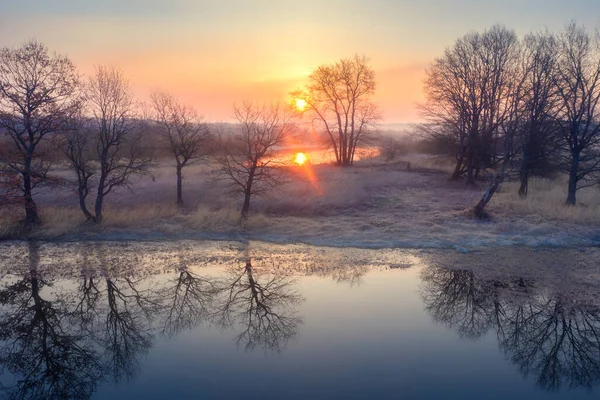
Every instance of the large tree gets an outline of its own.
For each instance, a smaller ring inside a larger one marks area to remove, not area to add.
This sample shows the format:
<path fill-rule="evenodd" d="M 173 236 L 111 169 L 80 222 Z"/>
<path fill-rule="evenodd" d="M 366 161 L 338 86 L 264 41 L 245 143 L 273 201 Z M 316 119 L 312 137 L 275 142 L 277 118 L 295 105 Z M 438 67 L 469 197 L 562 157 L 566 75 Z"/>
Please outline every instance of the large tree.
<path fill-rule="evenodd" d="M 319 66 L 309 77 L 309 83 L 304 90 L 293 92 L 292 96 L 301 102 L 303 112 L 313 117 L 313 121 L 325 135 L 335 154 L 337 165 L 348 166 L 353 164 L 357 148 L 373 135 L 375 127 L 380 118 L 378 110 L 372 99 L 376 87 L 375 74 L 366 57 L 356 55 L 352 58 L 344 59 L 332 64 Z"/>
<path fill-rule="evenodd" d="M 557 89 L 560 97 L 562 110 L 560 117 L 561 132 L 564 138 L 566 158 L 564 165 L 569 176 L 568 193 L 566 204 L 573 206 L 576 202 L 576 193 L 578 189 L 598 183 L 595 179 L 590 179 L 593 173 L 600 171 L 600 108 L 599 104 L 600 96 L 600 39 L 598 34 L 591 34 L 584 28 L 571 23 L 559 36 L 558 45 L 558 58 L 556 78 L 557 82 Z"/>
<path fill-rule="evenodd" d="M 151 99 L 154 110 L 154 120 L 160 127 L 159 134 L 167 141 L 169 148 L 175 159 L 176 165 L 177 187 L 177 204 L 179 207 L 183 206 L 183 186 L 182 182 L 183 174 L 183 168 L 199 160 L 202 156 L 206 154 L 206 147 L 209 137 L 209 130 L 207 125 L 192 107 L 181 104 L 169 94 L 158 91 L 151 94 Z"/>
<path fill-rule="evenodd" d="M 496 25 L 482 33 L 472 32 L 458 39 L 453 46 L 446 49 L 443 56 L 436 59 L 426 71 L 425 88 L 426 101 L 421 106 L 422 115 L 435 132 L 449 136 L 456 145 L 456 167 L 451 179 L 457 179 L 466 172 L 468 184 L 473 184 L 478 171 L 491 167 L 503 159 L 498 150 L 502 133 L 500 127 L 508 118 L 512 105 L 512 91 L 514 80 L 514 68 L 518 53 L 518 40 L 515 32 L 502 26 Z"/>
<path fill-rule="evenodd" d="M 78 109 L 79 103 L 77 93 L 79 81 L 74 65 L 67 57 L 50 53 L 44 45 L 36 41 L 31 41 L 18 48 L 0 48 L 0 135 L 7 135 L 10 139 L 10 147 L 0 153 L 0 168 L 4 174 L 18 175 L 25 209 L 25 225 L 30 226 L 40 223 L 37 206 L 33 198 L 34 189 L 52 182 L 48 174 L 53 159 L 48 149 L 50 138 L 66 129 L 66 124 L 72 113 Z"/>

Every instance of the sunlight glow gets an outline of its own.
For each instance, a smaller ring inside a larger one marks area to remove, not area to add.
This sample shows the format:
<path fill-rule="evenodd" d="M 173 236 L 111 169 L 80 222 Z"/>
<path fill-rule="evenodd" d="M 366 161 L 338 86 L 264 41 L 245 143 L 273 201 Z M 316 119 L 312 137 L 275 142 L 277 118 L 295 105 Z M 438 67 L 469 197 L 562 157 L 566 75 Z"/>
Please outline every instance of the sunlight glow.
<path fill-rule="evenodd" d="M 303 153 L 301 152 L 296 154 L 294 161 L 296 164 L 301 165 L 305 164 L 308 159 L 307 156 Z"/>
<path fill-rule="evenodd" d="M 295 104 L 296 108 L 300 111 L 302 111 L 306 108 L 307 104 L 306 100 L 298 98 L 295 100 Z M 301 154 L 303 153 L 298 153 Z"/>

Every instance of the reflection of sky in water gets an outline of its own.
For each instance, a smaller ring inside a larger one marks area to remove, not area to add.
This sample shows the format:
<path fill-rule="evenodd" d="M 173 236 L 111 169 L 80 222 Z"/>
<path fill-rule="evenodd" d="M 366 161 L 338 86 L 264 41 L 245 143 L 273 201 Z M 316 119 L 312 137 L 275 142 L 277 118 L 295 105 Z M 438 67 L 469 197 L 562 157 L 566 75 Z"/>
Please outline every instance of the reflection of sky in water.
<path fill-rule="evenodd" d="M 514 279 L 482 281 L 466 271 L 450 272 L 429 267 L 412 255 L 374 253 L 361 257 L 358 250 L 333 249 L 256 246 L 252 252 L 238 244 L 199 245 L 205 259 L 188 243 L 180 258 L 171 250 L 172 266 L 134 244 L 127 247 L 133 254 L 158 260 L 153 266 L 125 265 L 135 256 L 119 257 L 117 245 L 101 244 L 102 256 L 120 264 L 107 269 L 98 264 L 83 275 L 95 277 L 99 296 L 90 313 L 97 315 L 93 331 L 102 344 L 105 319 L 110 313 L 108 279 L 120 295 L 120 311 L 134 312 L 136 329 L 147 333 L 152 347 L 131 355 L 138 367 L 130 377 L 116 384 L 105 375 L 92 398 L 104 399 L 135 398 L 403 398 L 558 399 L 596 398 L 597 390 L 585 390 L 586 383 L 593 387 L 600 377 L 599 337 L 593 342 L 593 330 L 600 331 L 600 314 L 594 305 L 578 306 L 568 298 L 553 298 L 544 287 Z M 64 263 L 60 274 L 40 273 L 39 281 L 55 282 L 40 289 L 38 296 L 51 304 L 64 333 L 73 333 L 81 322 L 72 311 L 82 300 L 82 263 Z M 566 319 L 580 330 L 567 332 L 567 340 L 587 339 L 588 360 L 576 357 L 566 360 L 548 358 L 550 347 L 535 341 L 545 329 L 539 324 L 553 318 Z M 7 332 L 6 321 L 12 304 L 31 293 L 31 279 L 4 273 L 0 322 L 3 332 Z M 541 356 L 550 369 L 523 368 L 522 353 L 527 350 Z M 254 325 L 257 315 L 271 312 L 287 319 L 280 325 Z M 82 246 L 68 252 L 69 260 L 90 260 L 97 256 Z M 188 293 L 196 287 L 198 294 L 213 293 L 192 302 L 175 300 L 174 293 Z M 253 291 L 263 291 L 265 306 L 255 315 L 250 305 Z M 523 338 L 516 347 L 500 348 L 499 340 L 510 338 L 516 328 Z M 553 387 L 539 377 L 546 372 L 563 383 L 556 394 L 547 390 Z M 26 286 L 19 298 L 7 296 L 7 286 L 22 281 Z M 56 248 L 41 248 L 39 260 L 45 260 L 60 258 Z M 177 303 L 191 320 L 166 318 Z M 12 338 L 3 337 L 0 359 L 4 360 L 15 347 L 5 346 Z M 588 377 L 573 376 L 575 363 L 585 367 Z M 21 270 L 27 271 L 31 265 L 24 256 Z M 24 311 L 26 324 L 35 315 Z M 330 265 L 311 265 L 332 258 Z M 244 260 L 249 253 L 254 257 L 250 265 Z M 107 345 L 97 352 L 106 357 Z M 5 364 L 4 384 L 10 375 Z M 254 340 L 253 350 L 247 350 L 250 339 Z M 283 265 L 297 258 L 298 265 Z M 224 306 L 228 306 L 228 318 L 223 317 Z M 251 324 L 250 335 L 241 335 Z M 231 297 L 242 300 L 230 304 Z M 385 268 L 389 265 L 411 268 Z M 355 274 L 341 273 L 353 269 Z M 223 265 L 213 266 L 224 259 Z"/>

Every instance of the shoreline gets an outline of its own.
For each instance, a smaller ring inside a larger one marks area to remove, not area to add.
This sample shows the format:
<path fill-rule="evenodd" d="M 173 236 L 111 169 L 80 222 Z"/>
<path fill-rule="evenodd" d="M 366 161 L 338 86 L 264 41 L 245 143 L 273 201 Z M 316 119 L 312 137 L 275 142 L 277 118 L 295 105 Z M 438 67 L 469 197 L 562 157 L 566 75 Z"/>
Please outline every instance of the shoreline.
<path fill-rule="evenodd" d="M 146 231 L 116 230 L 101 232 L 81 232 L 52 236 L 17 236 L 0 239 L 0 244 L 15 242 L 69 243 L 104 242 L 176 242 L 180 241 L 203 242 L 231 242 L 246 243 L 253 241 L 276 245 L 302 245 L 317 247 L 342 249 L 387 250 L 454 250 L 460 253 L 466 253 L 498 249 L 518 248 L 537 249 L 564 249 L 595 248 L 600 247 L 600 229 L 597 230 L 595 237 L 586 237 L 588 232 L 583 231 L 575 236 L 565 228 L 565 232 L 557 232 L 558 237 L 547 236 L 531 237 L 527 239 L 520 237 L 501 236 L 482 238 L 476 236 L 460 241 L 445 240 L 433 237 L 412 239 L 408 238 L 385 239 L 379 238 L 361 241 L 361 237 L 347 238 L 326 238 L 322 236 L 314 236 L 310 237 L 267 233 L 241 232 L 193 232 L 171 233 L 156 231 Z M 561 233 L 565 234 L 570 233 L 567 240 Z"/>

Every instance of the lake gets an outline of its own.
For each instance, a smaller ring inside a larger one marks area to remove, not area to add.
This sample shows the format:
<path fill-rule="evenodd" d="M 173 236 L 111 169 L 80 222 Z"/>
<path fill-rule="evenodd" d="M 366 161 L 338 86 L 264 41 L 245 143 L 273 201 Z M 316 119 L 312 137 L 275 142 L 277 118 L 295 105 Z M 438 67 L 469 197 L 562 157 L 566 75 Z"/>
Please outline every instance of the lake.
<path fill-rule="evenodd" d="M 384 398 L 437 399 L 597 399 L 600 376 L 600 303 L 596 284 L 582 284 L 597 267 L 590 266 L 580 275 L 566 263 L 587 263 L 585 249 L 518 250 L 523 274 L 505 266 L 478 270 L 473 265 L 504 259 L 511 249 L 459 255 L 455 251 L 386 249 L 375 250 L 267 244 L 262 242 L 192 241 L 146 242 L 111 241 L 50 243 L 0 242 L 0 393 L 4 398 L 161 399 L 172 398 L 349 399 Z M 531 272 L 544 267 L 546 258 L 560 265 L 547 273 Z M 471 265 L 460 260 L 480 260 Z"/>

